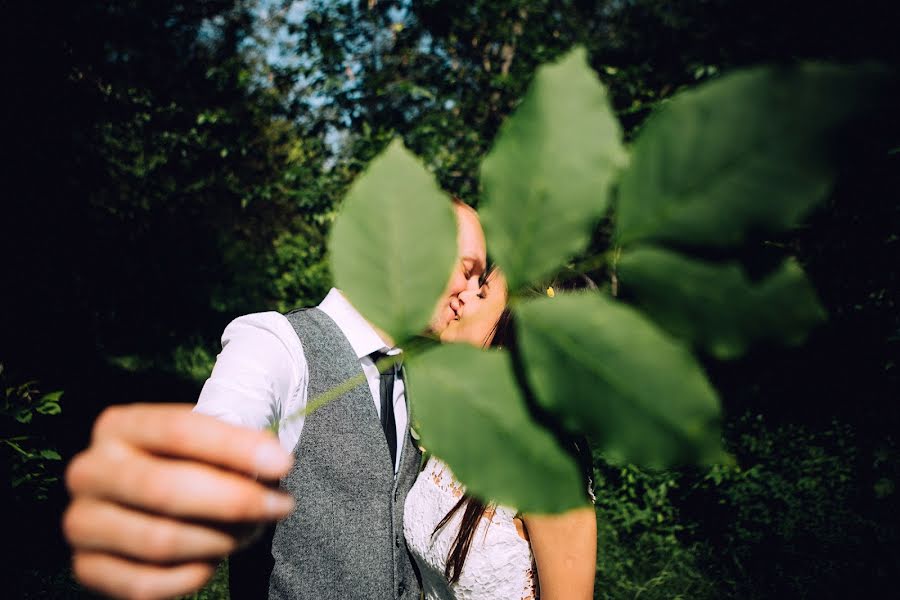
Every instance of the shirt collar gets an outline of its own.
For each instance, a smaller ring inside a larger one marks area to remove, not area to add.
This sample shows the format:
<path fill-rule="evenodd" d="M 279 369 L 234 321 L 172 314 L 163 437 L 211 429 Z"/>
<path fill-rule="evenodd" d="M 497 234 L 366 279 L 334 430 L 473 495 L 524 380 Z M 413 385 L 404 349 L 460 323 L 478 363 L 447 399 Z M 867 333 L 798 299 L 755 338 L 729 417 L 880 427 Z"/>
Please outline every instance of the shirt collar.
<path fill-rule="evenodd" d="M 333 320 L 345 336 L 359 359 L 367 356 L 376 351 L 382 351 L 387 352 L 390 348 L 369 323 L 365 319 L 349 302 L 338 289 L 332 288 L 318 307 Z"/>

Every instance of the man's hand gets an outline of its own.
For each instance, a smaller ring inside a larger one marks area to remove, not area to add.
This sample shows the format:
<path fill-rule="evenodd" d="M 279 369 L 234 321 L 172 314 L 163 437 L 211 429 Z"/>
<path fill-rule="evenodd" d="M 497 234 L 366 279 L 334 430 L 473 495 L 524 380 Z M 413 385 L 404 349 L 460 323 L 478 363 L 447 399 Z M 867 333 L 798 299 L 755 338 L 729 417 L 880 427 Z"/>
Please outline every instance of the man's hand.
<path fill-rule="evenodd" d="M 282 518 L 294 508 L 291 497 L 264 485 L 287 474 L 293 459 L 270 434 L 228 425 L 214 418 L 191 412 L 190 405 L 144 405 L 117 406 L 104 411 L 96 421 L 90 446 L 71 461 L 65 476 L 72 500 L 63 518 L 63 530 L 73 549 L 73 570 L 80 583 L 104 593 L 119 598 L 164 598 L 188 593 L 201 587 L 212 574 L 216 563 L 246 540 L 253 525 Z"/>

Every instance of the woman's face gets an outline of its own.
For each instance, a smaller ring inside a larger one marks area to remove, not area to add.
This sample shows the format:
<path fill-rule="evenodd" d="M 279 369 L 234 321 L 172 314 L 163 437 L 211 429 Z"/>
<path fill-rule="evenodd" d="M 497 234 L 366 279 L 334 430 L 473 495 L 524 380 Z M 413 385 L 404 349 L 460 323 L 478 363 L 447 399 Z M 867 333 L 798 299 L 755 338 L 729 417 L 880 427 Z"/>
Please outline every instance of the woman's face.
<path fill-rule="evenodd" d="M 507 303 L 507 289 L 505 277 L 498 269 L 494 269 L 485 279 L 480 287 L 474 283 L 458 295 L 458 302 L 451 303 L 455 316 L 440 336 L 441 342 L 465 342 L 480 347 L 488 345 L 493 338 L 496 326 Z"/>

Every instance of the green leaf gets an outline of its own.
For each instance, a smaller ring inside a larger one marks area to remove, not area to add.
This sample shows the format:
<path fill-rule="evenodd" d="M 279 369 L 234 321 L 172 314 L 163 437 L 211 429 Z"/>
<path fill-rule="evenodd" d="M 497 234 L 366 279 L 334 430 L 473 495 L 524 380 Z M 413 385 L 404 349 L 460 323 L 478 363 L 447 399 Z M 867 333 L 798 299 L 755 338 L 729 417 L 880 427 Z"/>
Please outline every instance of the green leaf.
<path fill-rule="evenodd" d="M 22 408 L 16 413 L 15 417 L 18 422 L 23 424 L 27 424 L 31 422 L 33 417 L 33 413 L 30 409 L 26 409 Z"/>
<path fill-rule="evenodd" d="M 61 413 L 61 407 L 59 401 L 64 392 L 62 391 L 55 391 L 44 395 L 40 399 L 36 409 L 38 413 L 46 415 L 55 415 Z"/>
<path fill-rule="evenodd" d="M 514 308 L 524 367 L 539 403 L 560 418 L 566 429 L 588 433 L 609 459 L 657 468 L 685 462 L 707 463 L 726 459 L 721 448 L 719 426 L 720 408 L 716 393 L 692 354 L 634 309 L 596 293 L 565 294 L 520 303 Z"/>
<path fill-rule="evenodd" d="M 36 407 L 37 412 L 41 414 L 48 415 L 55 415 L 61 413 L 61 407 L 59 403 L 51 401 L 45 401 Z"/>
<path fill-rule="evenodd" d="M 863 114 L 875 103 L 882 76 L 875 68 L 806 64 L 794 67 L 760 68 L 738 72 L 677 95 L 648 120 L 634 144 L 630 167 L 623 173 L 619 188 L 617 214 L 617 237 L 620 244 L 647 239 L 726 246 L 740 243 L 750 231 L 780 231 L 795 225 L 815 204 L 823 200 L 831 184 L 839 135 L 853 117 Z"/>
<path fill-rule="evenodd" d="M 456 223 L 450 199 L 439 188 L 433 177 L 398 139 L 375 159 L 352 186 L 333 228 L 330 240 L 331 264 L 336 283 L 353 305 L 371 322 L 399 341 L 424 330 L 442 292 L 445 288 L 456 257 Z"/>
<path fill-rule="evenodd" d="M 480 213 L 492 255 L 504 270 L 511 290 L 552 273 L 569 258 L 586 247 L 594 222 L 606 211 L 609 183 L 626 158 L 619 125 L 611 111 L 605 90 L 587 61 L 586 51 L 579 47 L 556 64 L 540 67 L 523 102 L 501 128 L 496 141 L 482 165 L 481 175 L 485 198 Z"/>
<path fill-rule="evenodd" d="M 741 356 L 750 344 L 760 340 L 777 340 L 790 345 L 802 344 L 812 327 L 825 318 L 825 312 L 803 270 L 792 260 L 785 261 L 779 268 L 759 282 L 751 282 L 737 263 L 713 264 L 690 259 L 664 249 L 644 247 L 624 252 L 618 263 L 618 275 L 624 291 L 635 296 L 639 305 L 662 327 L 672 334 L 703 347 L 719 359 L 731 359 Z"/>
<path fill-rule="evenodd" d="M 422 440 L 427 449 L 446 462 L 471 494 L 528 512 L 560 512 L 586 503 L 586 485 L 582 483 L 575 461 L 559 445 L 553 435 L 533 420 L 521 396 L 513 375 L 508 354 L 501 350 L 482 351 L 469 345 L 443 345 L 410 359 L 409 396 Z"/>
<path fill-rule="evenodd" d="M 40 451 L 40 456 L 45 459 L 50 460 L 61 460 L 61 455 L 57 451 L 50 449 L 45 449 Z"/>
<path fill-rule="evenodd" d="M 42 396 L 40 400 L 42 401 L 47 401 L 58 402 L 61 398 L 64 393 L 61 389 L 56 391 L 47 393 Z"/>

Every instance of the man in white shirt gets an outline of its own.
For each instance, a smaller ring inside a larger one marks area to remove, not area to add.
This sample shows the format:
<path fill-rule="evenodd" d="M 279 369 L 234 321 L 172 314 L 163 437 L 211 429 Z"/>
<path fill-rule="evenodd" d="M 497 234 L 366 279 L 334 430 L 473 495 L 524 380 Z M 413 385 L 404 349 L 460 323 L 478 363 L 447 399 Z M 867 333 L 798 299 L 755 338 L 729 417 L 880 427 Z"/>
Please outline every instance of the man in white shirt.
<path fill-rule="evenodd" d="M 238 317 L 223 333 L 223 350 L 195 408 L 170 404 L 113 406 L 98 417 L 89 447 L 72 460 L 65 478 L 73 499 L 63 519 L 64 532 L 73 548 L 73 571 L 82 584 L 112 596 L 127 598 L 163 598 L 187 593 L 201 587 L 211 575 L 217 562 L 247 541 L 249 528 L 243 524 L 277 521 L 291 512 L 295 500 L 269 485 L 288 473 L 292 464 L 291 452 L 302 435 L 304 419 L 286 419 L 306 404 L 307 363 L 300 340 L 284 316 L 274 312 Z M 439 335 L 456 315 L 459 293 L 476 285 L 486 266 L 485 239 L 475 211 L 457 201 L 459 259 L 429 327 Z M 337 290 L 332 290 L 318 308 L 334 320 L 358 356 L 378 409 L 378 373 L 368 355 L 391 347 L 350 305 Z M 401 440 L 408 426 L 403 385 L 398 379 L 394 389 L 395 426 Z M 278 441 L 262 430 L 277 421 Z"/>

